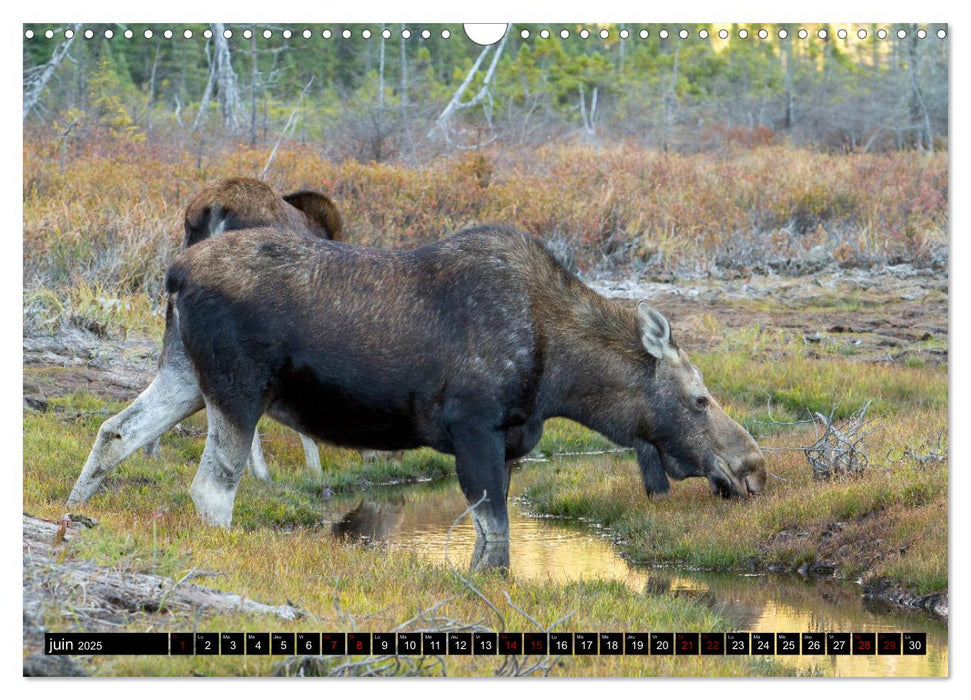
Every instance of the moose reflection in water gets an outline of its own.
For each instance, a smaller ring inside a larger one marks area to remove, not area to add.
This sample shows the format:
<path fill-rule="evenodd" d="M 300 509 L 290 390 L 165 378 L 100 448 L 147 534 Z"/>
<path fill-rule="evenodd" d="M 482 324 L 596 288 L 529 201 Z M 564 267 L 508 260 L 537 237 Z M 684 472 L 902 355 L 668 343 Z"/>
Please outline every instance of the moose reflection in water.
<path fill-rule="evenodd" d="M 332 533 L 340 539 L 368 543 L 387 541 L 403 522 L 405 515 L 405 496 L 399 495 L 388 501 L 382 501 L 363 499 L 339 521 L 332 525 Z"/>

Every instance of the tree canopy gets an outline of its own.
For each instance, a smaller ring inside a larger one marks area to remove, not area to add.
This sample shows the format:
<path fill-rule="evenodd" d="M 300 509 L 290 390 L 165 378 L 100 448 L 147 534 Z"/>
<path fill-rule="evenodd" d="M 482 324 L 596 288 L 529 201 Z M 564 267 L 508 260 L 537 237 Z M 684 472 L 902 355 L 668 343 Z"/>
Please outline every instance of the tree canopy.
<path fill-rule="evenodd" d="M 948 47 L 944 25 L 583 25 L 512 25 L 502 48 L 485 49 L 466 38 L 461 25 L 36 25 L 25 25 L 24 58 L 25 124 L 64 130 L 71 123 L 79 136 L 93 129 L 109 130 L 116 138 L 143 138 L 172 131 L 268 142 L 286 136 L 322 146 L 330 155 L 368 160 L 414 159 L 430 147 L 463 149 L 497 141 L 517 148 L 562 139 L 636 143 L 646 147 L 684 151 L 785 140 L 826 150 L 933 149 L 945 143 L 948 127 Z M 439 118 L 452 100 L 472 106 L 450 113 L 445 127 Z"/>

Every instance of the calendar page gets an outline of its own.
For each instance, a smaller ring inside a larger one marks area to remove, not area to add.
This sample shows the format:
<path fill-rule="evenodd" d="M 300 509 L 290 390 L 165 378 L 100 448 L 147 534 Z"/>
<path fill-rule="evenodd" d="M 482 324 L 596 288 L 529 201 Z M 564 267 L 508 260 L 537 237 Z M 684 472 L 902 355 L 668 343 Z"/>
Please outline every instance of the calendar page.
<path fill-rule="evenodd" d="M 949 675 L 949 25 L 932 23 L 314 23 L 26 23 L 21 25 L 23 66 L 23 676 L 165 677 L 945 677 Z"/>

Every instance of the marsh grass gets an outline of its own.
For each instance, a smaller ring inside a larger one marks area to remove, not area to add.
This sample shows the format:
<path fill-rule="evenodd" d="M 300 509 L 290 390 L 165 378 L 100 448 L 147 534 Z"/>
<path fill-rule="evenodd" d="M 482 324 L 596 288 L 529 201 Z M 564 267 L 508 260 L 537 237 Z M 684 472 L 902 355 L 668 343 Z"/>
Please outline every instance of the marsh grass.
<path fill-rule="evenodd" d="M 725 501 L 712 497 L 700 479 L 675 484 L 669 496 L 650 500 L 643 493 L 631 453 L 555 459 L 535 471 L 527 495 L 536 511 L 605 524 L 631 560 L 737 571 L 770 565 L 789 569 L 831 558 L 842 577 L 885 577 L 917 595 L 947 589 L 947 461 L 918 458 L 929 453 L 947 454 L 945 369 L 854 366 L 851 374 L 836 361 L 789 357 L 794 368 L 742 361 L 732 353 L 696 358 L 717 396 L 732 396 L 725 408 L 734 416 L 755 426 L 765 415 L 765 395 L 744 389 L 749 383 L 779 392 L 800 376 L 836 389 L 804 388 L 817 402 L 846 401 L 858 395 L 884 397 L 883 412 L 875 419 L 869 439 L 870 468 L 862 478 L 817 483 L 799 451 L 772 451 L 770 447 L 812 444 L 810 426 L 770 424 L 762 439 L 773 475 L 764 494 L 744 501 Z M 452 459 L 427 450 L 408 452 L 403 461 L 362 462 L 356 452 L 322 447 L 323 477 L 312 476 L 302 467 L 302 452 L 295 433 L 265 419 L 259 424 L 273 479 L 268 485 L 245 475 L 238 494 L 234 528 L 229 532 L 200 525 L 187 492 L 204 445 L 205 419 L 200 413 L 163 438 L 160 460 L 136 454 L 123 463 L 84 510 L 100 523 L 74 540 L 62 556 L 89 559 L 109 568 L 157 573 L 177 580 L 191 569 L 219 573 L 194 581 L 272 604 L 295 602 L 309 617 L 291 622 L 218 614 L 194 620 L 184 615 L 132 615 L 126 629 L 225 631 L 388 630 L 441 601 L 452 598 L 439 613 L 450 620 L 498 628 L 504 623 L 449 570 L 408 552 L 346 545 L 331 537 L 324 506 L 327 492 L 355 492 L 383 482 L 452 478 Z M 473 573 L 470 580 L 501 609 L 507 629 L 530 630 L 531 624 L 505 602 L 504 593 L 544 625 L 577 610 L 559 629 L 576 631 L 641 629 L 722 630 L 729 624 L 700 602 L 684 598 L 639 595 L 617 582 L 536 583 Z M 77 390 L 50 399 L 48 412 L 24 414 L 24 510 L 41 517 L 58 518 L 100 423 L 125 404 Z M 750 675 L 798 673 L 757 659 L 569 657 L 552 666 L 552 675 Z M 102 675 L 270 675 L 280 657 L 153 658 L 92 658 L 93 672 Z M 569 421 L 551 420 L 540 446 L 540 452 L 600 450 L 610 443 Z M 447 658 L 448 675 L 492 675 L 502 661 Z M 64 630 L 65 618 L 53 617 L 51 627 Z"/>
<path fill-rule="evenodd" d="M 627 148 L 547 147 L 525 153 L 495 148 L 433 161 L 420 168 L 349 161 L 333 163 L 311 147 L 290 143 L 281 148 L 267 181 L 286 192 L 305 187 L 323 190 L 337 201 L 353 244 L 409 247 L 432 241 L 469 226 L 496 222 L 509 223 L 549 241 L 554 239 L 581 270 L 622 266 L 653 272 L 692 274 L 803 260 L 815 246 L 827 250 L 827 260 L 856 264 L 876 264 L 899 259 L 921 264 L 944 260 L 947 244 L 947 153 L 915 159 L 910 153 L 837 156 L 774 146 L 725 155 L 707 153 L 682 155 Z M 185 152 L 184 144 L 137 143 L 109 157 L 105 147 L 92 138 L 63 171 L 44 134 L 32 131 L 24 136 L 24 266 L 28 316 L 40 326 L 64 320 L 64 310 L 96 325 L 109 310 L 85 302 L 85 288 L 105 288 L 95 296 L 126 302 L 129 294 L 144 293 L 158 304 L 165 271 L 181 242 L 183 209 L 195 192 L 218 178 L 259 175 L 270 150 L 236 143 L 202 165 Z M 873 306 L 865 295 L 829 298 L 831 308 L 852 311 Z M 493 175 L 485 183 L 482 178 L 483 166 Z M 817 222 L 807 229 L 802 220 Z"/>
<path fill-rule="evenodd" d="M 873 401 L 867 415 L 878 417 L 888 417 L 904 411 L 919 410 L 947 410 L 947 374 L 938 367 L 927 366 L 911 367 L 880 363 L 854 363 L 849 365 L 838 355 L 816 358 L 802 356 L 796 340 L 790 340 L 779 354 L 757 356 L 742 350 L 716 350 L 692 354 L 692 360 L 703 372 L 708 386 L 715 396 L 731 397 L 730 405 L 743 404 L 750 410 L 777 410 L 780 420 L 807 419 L 812 412 L 828 413 L 835 407 L 835 418 L 847 418 L 869 401 Z"/>
<path fill-rule="evenodd" d="M 830 563 L 844 578 L 886 579 L 916 595 L 948 589 L 947 367 L 908 356 L 904 362 L 867 363 L 844 351 L 850 335 L 808 346 L 798 333 L 755 323 L 732 324 L 711 313 L 694 317 L 693 333 L 710 340 L 691 356 L 715 396 L 765 447 L 771 477 L 763 494 L 740 502 L 714 499 L 701 479 L 675 483 L 666 498 L 646 498 L 632 453 L 610 452 L 582 458 L 556 458 L 556 454 L 613 450 L 611 442 L 567 420 L 549 420 L 535 454 L 549 460 L 536 470 L 527 493 L 533 511 L 605 524 L 626 556 L 635 561 L 739 571 Z M 322 477 L 303 468 L 303 451 L 294 432 L 266 419 L 258 424 L 273 479 L 268 485 L 244 475 L 237 498 L 233 530 L 227 532 L 200 525 L 188 492 L 205 443 L 205 415 L 197 414 L 162 438 L 160 459 L 133 454 L 108 479 L 83 511 L 100 522 L 74 540 L 63 554 L 126 571 L 149 571 L 178 580 L 192 569 L 219 573 L 195 581 L 275 605 L 291 600 L 309 615 L 295 622 L 204 614 L 198 622 L 199 631 L 387 630 L 451 596 L 442 614 L 464 624 L 501 625 L 494 613 L 447 568 L 408 553 L 342 544 L 331 537 L 326 503 L 331 494 L 363 493 L 377 484 L 454 479 L 453 459 L 430 450 L 408 451 L 401 460 L 363 461 L 356 451 L 321 447 Z M 539 583 L 474 574 L 470 580 L 501 609 L 508 630 L 533 629 L 504 599 L 504 594 L 545 625 L 576 609 L 560 630 L 721 630 L 728 624 L 708 607 L 684 597 L 642 596 L 615 582 Z M 126 405 L 59 378 L 71 369 L 29 367 L 24 376 L 47 396 L 48 411 L 24 413 L 24 510 L 39 517 L 58 518 L 101 423 Z M 30 321 L 49 331 L 62 322 L 112 334 L 136 333 L 160 340 L 160 303 L 146 294 L 85 282 L 83 276 L 66 295 L 41 285 L 25 292 L 25 310 L 37 309 Z M 866 442 L 870 468 L 859 478 L 818 482 L 799 447 L 814 443 L 815 433 L 804 421 L 813 410 L 845 419 L 869 400 L 872 425 Z M 797 672 L 761 659 L 578 657 L 563 659 L 552 668 L 553 675 L 767 675 Z M 104 675 L 270 675 L 278 657 L 118 658 L 93 659 L 94 671 Z M 126 620 L 124 629 L 190 631 L 198 624 L 185 615 L 137 613 Z M 449 658 L 449 675 L 491 675 L 502 661 Z M 947 338 L 934 336 L 910 343 L 908 350 L 947 350 Z M 52 609 L 47 620 L 53 630 L 75 624 Z M 801 306 L 824 316 L 833 305 L 822 298 Z M 769 311 L 766 301 L 737 302 L 734 310 Z M 871 308 L 874 297 L 861 293 L 849 306 Z"/>
<path fill-rule="evenodd" d="M 763 343 L 761 330 L 748 327 L 736 330 L 721 329 L 719 345 L 691 356 L 727 412 L 754 434 L 766 450 L 771 477 L 763 495 L 743 502 L 714 500 L 700 479 L 675 484 L 669 497 L 649 499 L 643 495 L 631 453 L 612 453 L 584 459 L 554 459 L 527 493 L 535 509 L 549 514 L 591 520 L 607 525 L 622 542 L 623 551 L 634 560 L 737 569 L 769 564 L 788 568 L 830 557 L 844 576 L 888 576 L 918 594 L 946 588 L 947 555 L 947 367 L 856 362 L 836 354 L 812 357 L 801 355 L 797 339 L 775 337 Z M 453 459 L 426 449 L 407 452 L 401 461 L 383 459 L 366 464 L 355 451 L 321 447 L 322 478 L 305 471 L 300 443 L 293 432 L 265 418 L 259 426 L 273 479 L 269 485 L 244 476 L 237 502 L 235 526 L 243 532 L 322 530 L 322 504 L 330 493 L 353 493 L 373 485 L 453 478 Z M 193 519 L 188 490 L 204 445 L 205 423 L 203 414 L 192 417 L 163 439 L 161 461 L 133 455 L 108 479 L 96 500 L 99 514 L 126 532 L 122 547 L 145 553 L 147 546 L 129 530 L 155 523 L 156 532 L 165 518 L 175 518 L 190 532 Z M 82 391 L 50 397 L 50 411 L 24 415 L 25 508 L 48 517 L 57 517 L 100 423 L 125 405 Z M 837 420 L 849 415 L 870 400 L 871 431 L 866 442 L 870 467 L 862 477 L 822 483 L 814 481 L 804 455 L 794 448 L 813 444 L 817 435 L 803 422 L 811 410 L 827 413 L 835 407 Z M 535 454 L 550 455 L 611 450 L 609 441 L 567 420 L 550 420 Z M 181 560 L 157 534 L 154 559 L 161 565 Z M 820 538 L 834 541 L 834 548 L 821 547 Z"/>
<path fill-rule="evenodd" d="M 234 528 L 228 531 L 199 524 L 187 492 L 201 452 L 204 417 L 197 415 L 184 422 L 184 430 L 164 436 L 159 460 L 136 454 L 124 462 L 82 512 L 98 518 L 96 527 L 81 531 L 60 554 L 61 560 L 79 558 L 121 571 L 150 572 L 179 580 L 191 570 L 206 573 L 194 582 L 271 604 L 295 603 L 307 616 L 294 621 L 225 614 L 204 614 L 197 620 L 186 614 L 131 613 L 121 629 L 165 631 L 388 631 L 447 599 L 428 620 L 415 622 L 409 629 L 436 629 L 442 620 L 524 632 L 537 628 L 506 602 L 505 597 L 545 626 L 574 611 L 557 629 L 572 631 L 669 629 L 705 631 L 729 629 L 729 623 L 700 601 L 637 594 L 620 583 L 589 581 L 567 583 L 533 582 L 465 571 L 468 562 L 455 562 L 459 571 L 498 607 L 501 619 L 446 566 L 436 565 L 410 552 L 345 544 L 330 535 L 321 494 L 324 488 L 363 488 L 358 478 L 374 484 L 390 475 L 436 472 L 442 479 L 448 459 L 416 452 L 402 466 L 370 463 L 353 465 L 357 453 L 323 447 L 324 475 L 315 482 L 294 459 L 299 449 L 295 435 L 273 424 L 261 425 L 274 482 L 268 485 L 245 476 L 238 492 Z M 121 406 L 80 392 L 57 398 L 58 410 L 25 414 L 24 510 L 40 517 L 57 518 L 105 412 Z M 696 658 L 566 657 L 552 666 L 552 675 L 753 675 L 753 660 Z M 97 675 L 154 676 L 211 675 L 270 675 L 282 657 L 94 657 L 88 667 Z M 447 658 L 448 675 L 492 675 L 503 659 Z M 575 445 L 581 429 L 557 420 L 549 438 Z M 76 628 L 69 615 L 51 608 L 47 622 L 52 629 Z M 338 475 L 341 464 L 359 476 L 349 478 Z"/>

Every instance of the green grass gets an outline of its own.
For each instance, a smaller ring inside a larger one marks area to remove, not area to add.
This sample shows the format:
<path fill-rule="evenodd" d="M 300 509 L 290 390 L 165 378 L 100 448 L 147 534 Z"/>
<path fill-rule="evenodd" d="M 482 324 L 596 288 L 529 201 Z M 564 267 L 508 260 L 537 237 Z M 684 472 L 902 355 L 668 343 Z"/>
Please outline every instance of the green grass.
<path fill-rule="evenodd" d="M 770 407 L 780 412 L 781 420 L 806 419 L 809 412 L 819 412 L 828 416 L 835 406 L 835 418 L 847 418 L 869 401 L 868 415 L 885 417 L 917 410 L 947 410 L 947 375 L 945 370 L 934 366 L 900 367 L 896 365 L 853 363 L 834 358 L 811 359 L 794 354 L 770 358 L 753 358 L 750 353 L 736 350 L 696 353 L 691 359 L 703 371 L 707 385 L 715 396 L 731 397 L 731 404 L 744 404 L 752 409 Z"/>

